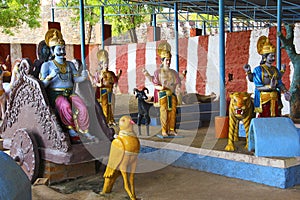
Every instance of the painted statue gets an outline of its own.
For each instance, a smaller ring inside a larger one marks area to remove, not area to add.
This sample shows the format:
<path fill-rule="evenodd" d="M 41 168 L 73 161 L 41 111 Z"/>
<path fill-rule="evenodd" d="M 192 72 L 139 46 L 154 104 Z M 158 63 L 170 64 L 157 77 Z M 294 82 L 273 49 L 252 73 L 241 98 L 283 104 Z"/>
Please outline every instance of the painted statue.
<path fill-rule="evenodd" d="M 78 73 L 74 65 L 71 61 L 66 61 L 65 56 L 66 55 L 65 42 L 60 31 L 56 29 L 49 29 L 45 36 L 45 42 L 50 48 L 52 59 L 42 64 L 40 74 L 40 79 L 43 83 L 47 91 L 50 105 L 53 109 L 55 109 L 59 118 L 64 125 L 64 128 L 69 132 L 72 142 L 75 143 L 81 142 L 79 133 L 83 135 L 85 139 L 92 141 L 97 139 L 88 132 L 89 124 L 89 115 L 86 106 L 80 97 L 73 93 L 74 82 L 82 82 L 87 79 L 88 74 L 86 70 L 83 70 L 81 74 Z"/>
<path fill-rule="evenodd" d="M 46 40 L 43 40 L 39 42 L 36 54 L 37 55 L 37 59 L 35 59 L 33 63 L 33 67 L 31 73 L 35 78 L 39 78 L 39 75 L 41 67 L 43 63 L 48 61 L 50 58 L 50 49 L 47 45 L 45 41 Z"/>
<path fill-rule="evenodd" d="M 155 71 L 152 77 L 145 68 L 143 71 L 144 75 L 150 80 L 151 80 L 154 85 L 155 90 L 154 93 L 154 105 L 159 105 L 160 109 L 160 120 L 162 128 L 162 136 L 173 136 L 177 135 L 175 128 L 176 124 L 176 109 L 178 100 L 176 94 L 180 93 L 181 80 L 179 74 L 174 69 L 170 69 L 171 59 L 171 48 L 170 44 L 166 42 L 161 42 L 158 47 L 158 54 L 160 57 L 162 63 L 160 67 Z"/>
<path fill-rule="evenodd" d="M 256 67 L 252 73 L 249 65 L 245 65 L 244 69 L 247 73 L 248 77 L 251 82 L 251 78 L 255 85 L 254 106 L 255 112 L 258 113 L 258 117 L 272 117 L 281 116 L 281 112 L 282 104 L 280 99 L 281 97 L 281 93 L 284 93 L 284 97 L 288 102 L 290 99 L 290 94 L 283 83 L 281 79 L 283 72 L 281 72 L 274 66 L 272 64 L 275 60 L 275 54 L 276 48 L 271 44 L 266 36 L 261 36 L 258 41 L 257 45 L 257 49 L 258 53 L 262 56 L 262 59 L 259 66 Z"/>
<path fill-rule="evenodd" d="M 293 65 L 294 69 L 292 80 L 290 87 L 291 98 L 290 101 L 290 117 L 293 121 L 298 122 L 300 122 L 300 54 L 297 54 L 296 51 L 294 43 L 294 25 L 285 24 L 286 32 L 286 36 L 279 32 L 278 35 L 283 45 L 283 46 L 287 53 Z"/>
<path fill-rule="evenodd" d="M 7 96 L 4 88 L 3 81 L 4 77 L 8 77 L 11 76 L 11 72 L 10 72 L 6 70 L 7 68 L 4 61 L 0 61 L 0 112 L 0 119 L 3 119 L 5 115 L 6 107 L 6 102 Z"/>
<path fill-rule="evenodd" d="M 149 93 L 149 92 L 148 88 L 145 87 L 141 90 L 134 88 L 133 93 L 138 101 L 138 114 L 137 118 L 138 134 L 141 135 L 141 127 L 142 121 L 144 118 L 144 123 L 146 127 L 146 131 L 148 137 L 149 135 L 149 127 L 151 120 L 149 113 L 150 108 L 154 105 L 153 104 L 148 102 L 147 103 L 148 97 L 146 93 L 146 92 Z"/>
<path fill-rule="evenodd" d="M 140 143 L 133 129 L 133 122 L 130 116 L 125 115 L 120 118 L 119 122 L 119 126 L 120 130 L 118 134 L 117 138 L 112 141 L 108 163 L 105 172 L 103 176 L 104 178 L 104 183 L 103 188 L 101 194 L 110 193 L 115 182 L 119 175 L 122 175 L 123 178 L 124 188 L 131 200 L 136 200 L 134 181 L 134 175 L 136 170 L 137 162 L 137 157 L 140 150 Z M 127 173 L 127 172 L 129 172 L 129 178 Z"/>
<path fill-rule="evenodd" d="M 8 97 L 9 93 L 11 89 L 10 83 L 9 83 L 11 79 L 12 74 L 10 73 L 11 74 L 6 74 L 6 75 L 2 77 L 2 83 L 1 83 L 4 90 L 6 94 L 6 100 Z M 10 55 L 9 55 L 5 58 L 7 59 L 3 59 L 0 55 L 0 66 L 3 72 L 4 71 L 9 71 L 7 72 L 11 71 L 10 59 Z"/>
<path fill-rule="evenodd" d="M 239 123 L 241 121 L 242 121 L 245 129 L 246 135 L 246 144 L 245 148 L 248 149 L 248 136 L 250 125 L 251 119 L 254 117 L 253 104 L 250 93 L 245 92 L 235 92 L 231 94 L 230 94 L 229 115 L 229 126 L 228 139 L 228 143 L 226 147 L 225 148 L 226 151 L 233 151 L 235 150 L 234 141 L 238 141 Z"/>
<path fill-rule="evenodd" d="M 102 109 L 106 119 L 106 122 L 110 125 L 116 124 L 115 123 L 113 112 L 113 94 L 114 88 L 117 84 L 122 73 L 121 69 L 117 75 L 112 71 L 108 70 L 108 66 L 109 62 L 108 53 L 106 50 L 99 50 L 97 53 L 97 57 L 99 64 L 99 68 L 96 72 L 94 76 L 94 84 L 96 87 L 96 98 L 102 107 Z"/>

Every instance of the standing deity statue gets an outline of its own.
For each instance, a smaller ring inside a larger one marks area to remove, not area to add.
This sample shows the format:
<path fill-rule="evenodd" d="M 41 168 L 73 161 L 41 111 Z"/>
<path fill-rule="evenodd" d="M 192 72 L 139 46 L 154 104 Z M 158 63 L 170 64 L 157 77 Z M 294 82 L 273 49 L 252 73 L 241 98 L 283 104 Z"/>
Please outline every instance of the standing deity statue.
<path fill-rule="evenodd" d="M 286 100 L 289 101 L 290 99 L 290 94 L 283 83 L 281 79 L 283 72 L 281 72 L 274 66 L 272 64 L 275 60 L 275 54 L 276 48 L 270 43 L 269 39 L 265 36 L 261 36 L 258 41 L 257 45 L 257 49 L 258 53 L 262 56 L 262 59 L 259 66 L 256 67 L 252 73 L 249 65 L 245 65 L 244 69 L 247 73 L 249 80 L 254 82 L 255 86 L 254 107 L 256 113 L 258 113 L 258 117 L 274 117 L 282 115 L 280 111 L 282 107 L 281 97 L 281 93 L 283 92 Z"/>
<path fill-rule="evenodd" d="M 161 42 L 158 47 L 158 54 L 161 59 L 161 66 L 155 71 L 153 76 L 150 75 L 146 69 L 142 69 L 144 74 L 154 85 L 155 90 L 154 93 L 154 105 L 159 105 L 160 109 L 160 120 L 162 128 L 162 136 L 173 136 L 177 135 L 175 128 L 176 128 L 176 109 L 178 101 L 176 94 L 180 93 L 181 80 L 179 75 L 177 71 L 170 69 L 171 59 L 171 48 L 170 44 L 166 42 Z"/>
<path fill-rule="evenodd" d="M 112 71 L 111 72 L 108 68 L 109 63 L 108 52 L 105 50 L 99 50 L 97 53 L 97 58 L 99 63 L 99 67 L 96 71 L 95 75 L 94 76 L 94 84 L 96 87 L 96 98 L 102 107 L 103 112 L 106 119 L 106 122 L 110 125 L 116 124 L 115 123 L 113 112 L 113 93 L 114 89 L 115 88 L 122 73 L 121 69 L 117 75 Z"/>
<path fill-rule="evenodd" d="M 80 142 L 80 138 L 79 133 L 83 135 L 90 141 L 97 139 L 88 132 L 89 124 L 89 115 L 86 106 L 81 98 L 75 94 L 73 92 L 74 83 L 82 82 L 87 79 L 88 73 L 84 69 L 80 75 L 71 61 L 66 61 L 65 57 L 66 55 L 65 42 L 60 31 L 56 29 L 49 29 L 45 36 L 45 42 L 50 48 L 52 59 L 42 64 L 40 74 L 40 78 L 46 89 L 51 107 L 56 111 L 59 118 L 63 124 L 65 129 L 70 133 L 71 141 L 75 143 Z"/>
<path fill-rule="evenodd" d="M 286 33 L 285 37 L 282 32 L 278 32 L 278 36 L 280 39 L 282 43 L 282 45 L 286 52 L 292 63 L 294 68 L 290 87 L 291 98 L 290 103 L 290 118 L 296 123 L 300 123 L 300 54 L 296 52 L 296 48 L 294 43 L 295 39 L 294 34 L 294 29 L 295 25 L 291 24 L 285 24 Z"/>

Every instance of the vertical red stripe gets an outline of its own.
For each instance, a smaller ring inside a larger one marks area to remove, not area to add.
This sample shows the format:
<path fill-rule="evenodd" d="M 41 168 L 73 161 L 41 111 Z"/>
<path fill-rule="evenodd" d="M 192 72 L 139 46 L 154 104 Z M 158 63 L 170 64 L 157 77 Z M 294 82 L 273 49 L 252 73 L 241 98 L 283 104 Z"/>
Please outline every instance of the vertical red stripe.
<path fill-rule="evenodd" d="M 127 94 L 128 92 L 128 83 L 127 79 L 129 79 L 132 77 L 128 77 L 128 71 L 127 73 L 128 65 L 128 45 L 122 45 L 116 47 L 116 72 L 119 72 L 117 71 L 122 70 L 122 75 L 120 79 L 118 84 L 120 88 L 121 93 L 123 93 Z"/>
<path fill-rule="evenodd" d="M 81 61 L 81 46 L 79 45 L 73 45 L 73 49 L 74 49 L 73 55 L 74 59 L 80 59 Z"/>
<path fill-rule="evenodd" d="M 199 36 L 198 45 L 198 63 L 197 67 L 196 86 L 196 92 L 201 94 L 205 94 L 206 84 L 207 80 L 206 75 L 207 64 L 208 58 L 207 60 L 208 52 L 208 46 L 209 36 Z M 189 73 L 188 71 L 187 73 Z"/>
<path fill-rule="evenodd" d="M 74 59 L 81 59 L 81 45 L 73 45 L 74 51 Z M 85 60 L 87 57 L 88 54 L 89 56 L 89 45 L 85 45 Z"/>
<path fill-rule="evenodd" d="M 286 71 L 283 77 L 282 78 L 283 83 L 284 83 L 287 88 L 288 90 L 290 86 L 290 81 L 289 77 L 290 71 L 291 73 L 289 62 L 290 64 L 290 60 L 285 50 L 283 48 L 281 51 L 281 64 L 285 64 L 286 66 Z M 277 32 L 277 27 L 271 27 L 269 30 L 269 38 L 271 43 L 275 46 L 276 46 Z M 286 31 L 284 27 L 282 27 L 282 32 L 285 36 L 286 35 Z M 273 64 L 276 65 L 276 62 Z"/>
<path fill-rule="evenodd" d="M 21 44 L 22 57 L 25 58 L 29 58 L 32 62 L 36 59 L 37 59 L 36 53 L 37 45 L 35 44 Z"/>
<path fill-rule="evenodd" d="M 226 96 L 232 92 L 243 92 L 247 91 L 247 81 L 245 73 L 242 66 L 248 63 L 249 56 L 249 52 L 250 40 L 251 31 L 245 31 L 243 32 L 237 32 L 227 33 L 226 41 L 226 45 L 225 66 L 225 72 Z M 233 80 L 229 80 L 229 74 L 233 74 L 232 75 Z"/>
<path fill-rule="evenodd" d="M 87 62 L 90 48 L 89 49 L 89 45 L 85 45 L 85 62 Z"/>
<path fill-rule="evenodd" d="M 136 87 L 140 89 L 142 89 L 145 85 L 145 77 L 143 73 L 142 74 L 142 69 L 144 68 L 146 63 L 145 62 L 146 48 L 146 44 L 144 43 L 139 43 L 141 44 L 137 44 L 136 57 Z"/>
<path fill-rule="evenodd" d="M 96 69 L 98 64 L 97 57 L 98 45 L 89 45 L 88 48 L 88 53 L 86 53 L 87 57 L 86 61 L 87 69 L 91 72 L 95 72 Z"/>
<path fill-rule="evenodd" d="M 181 75 L 183 71 L 186 70 L 187 66 L 187 60 L 188 44 L 188 39 L 186 38 L 182 38 L 178 40 L 178 47 L 179 61 L 179 72 Z M 184 91 L 186 91 L 185 79 L 182 82 L 181 90 Z"/>

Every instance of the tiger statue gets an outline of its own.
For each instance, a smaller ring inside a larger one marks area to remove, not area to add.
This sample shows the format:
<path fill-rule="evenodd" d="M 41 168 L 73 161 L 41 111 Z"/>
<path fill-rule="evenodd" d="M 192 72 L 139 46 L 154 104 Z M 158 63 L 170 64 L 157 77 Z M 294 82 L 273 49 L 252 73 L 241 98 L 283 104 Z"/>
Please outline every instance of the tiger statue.
<path fill-rule="evenodd" d="M 234 141 L 238 141 L 239 122 L 242 121 L 244 125 L 246 134 L 246 144 L 245 148 L 248 148 L 248 135 L 251 119 L 255 116 L 253 102 L 251 98 L 251 94 L 250 94 L 246 92 L 235 92 L 230 94 L 230 98 L 229 113 L 229 125 L 228 142 L 225 148 L 226 151 L 234 151 L 235 149 L 234 145 Z"/>

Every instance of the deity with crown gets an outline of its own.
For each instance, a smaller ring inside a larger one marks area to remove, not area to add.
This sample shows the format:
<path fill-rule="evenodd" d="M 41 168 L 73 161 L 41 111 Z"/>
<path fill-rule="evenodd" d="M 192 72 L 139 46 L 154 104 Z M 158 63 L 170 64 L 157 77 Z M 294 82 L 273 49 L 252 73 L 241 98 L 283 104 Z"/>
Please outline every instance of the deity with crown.
<path fill-rule="evenodd" d="M 42 64 L 40 74 L 39 76 L 46 89 L 50 103 L 50 105 L 56 112 L 64 126 L 63 128 L 67 129 L 71 137 L 71 141 L 75 143 L 80 142 L 80 138 L 79 133 L 85 136 L 89 140 L 95 140 L 95 137 L 89 134 L 88 130 L 89 126 L 89 115 L 86 106 L 81 98 L 73 93 L 73 89 L 74 83 L 82 82 L 87 79 L 88 74 L 86 70 L 83 70 L 80 75 L 72 62 L 65 59 L 66 53 L 65 42 L 61 33 L 58 29 L 49 29 L 45 36 L 45 42 L 50 48 L 52 59 Z"/>
<path fill-rule="evenodd" d="M 160 108 L 160 120 L 162 128 L 162 136 L 166 137 L 171 136 L 176 136 L 177 134 L 175 129 L 176 123 L 176 108 L 178 104 L 177 94 L 180 92 L 181 80 L 178 72 L 170 68 L 172 54 L 171 56 L 171 47 L 169 43 L 165 42 L 161 42 L 158 47 L 158 54 L 161 59 L 161 64 L 160 68 L 156 69 L 153 76 L 150 75 L 146 69 L 142 69 L 144 74 L 154 85 L 155 90 L 154 93 L 154 105 L 159 106 Z"/>
<path fill-rule="evenodd" d="M 110 125 L 114 125 L 115 123 L 113 112 L 113 91 L 117 84 L 120 77 L 122 73 L 121 69 L 116 76 L 112 70 L 111 72 L 108 68 L 109 62 L 108 52 L 106 50 L 102 49 L 97 52 L 98 66 L 99 64 L 99 66 L 94 75 L 94 77 L 93 82 L 96 87 L 96 98 L 102 107 L 103 113 L 106 119 L 106 122 Z"/>
<path fill-rule="evenodd" d="M 270 43 L 269 39 L 265 36 L 261 36 L 258 41 L 257 46 L 257 51 L 262 57 L 261 61 L 259 66 L 255 67 L 253 73 L 252 72 L 253 77 L 253 81 L 255 85 L 255 91 L 254 102 L 255 112 L 258 113 L 258 117 L 276 117 L 281 115 L 280 110 L 282 106 L 280 99 L 281 97 L 281 93 L 284 93 L 284 97 L 288 102 L 290 99 L 290 94 L 283 83 L 281 79 L 282 75 L 280 71 L 274 66 L 272 64 L 275 60 L 275 56 L 276 48 Z"/>

